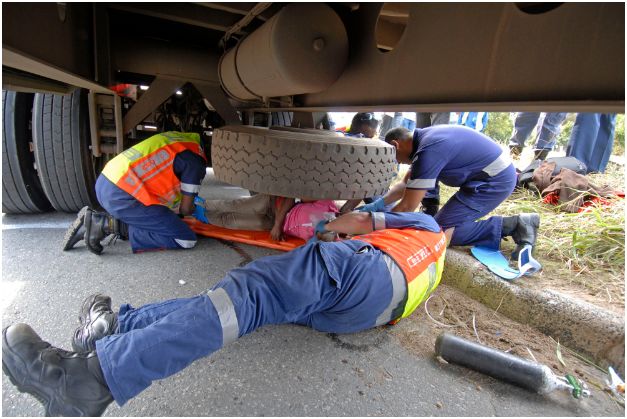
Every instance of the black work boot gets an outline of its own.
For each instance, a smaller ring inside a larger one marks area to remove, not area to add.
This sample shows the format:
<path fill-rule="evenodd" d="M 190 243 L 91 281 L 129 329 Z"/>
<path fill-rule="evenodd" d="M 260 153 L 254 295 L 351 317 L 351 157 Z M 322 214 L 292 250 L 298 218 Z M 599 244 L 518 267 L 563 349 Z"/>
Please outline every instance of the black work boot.
<path fill-rule="evenodd" d="M 71 249 L 80 241 L 84 239 L 85 233 L 84 219 L 87 211 L 90 207 L 85 206 L 78 212 L 76 220 L 72 223 L 66 232 L 63 242 L 63 250 L 67 251 Z"/>
<path fill-rule="evenodd" d="M 534 160 L 539 160 L 543 161 L 547 158 L 548 154 L 551 150 L 549 149 L 534 149 Z"/>
<path fill-rule="evenodd" d="M 30 326 L 19 323 L 3 329 L 2 362 L 4 372 L 19 391 L 31 394 L 44 405 L 46 416 L 100 416 L 113 400 L 103 375 L 96 352 L 83 353 L 69 352 L 52 346 L 40 338 Z"/>
<path fill-rule="evenodd" d="M 537 238 L 537 233 L 540 223 L 540 216 L 536 213 L 523 213 L 515 217 L 503 217 L 502 237 L 511 236 L 517 245 L 511 256 L 512 260 L 518 260 L 518 255 L 524 246 L 527 245 L 535 246 Z M 515 220 L 515 225 L 511 222 Z"/>
<path fill-rule="evenodd" d="M 421 212 L 431 216 L 435 216 L 439 210 L 439 199 L 431 198 L 423 198 L 422 202 L 421 203 Z"/>
<path fill-rule="evenodd" d="M 523 148 L 523 147 L 516 145 L 511 145 L 509 146 L 510 150 L 510 154 L 512 158 L 517 158 L 522 154 Z"/>
<path fill-rule="evenodd" d="M 79 315 L 80 326 L 76 330 L 72 339 L 72 346 L 75 351 L 80 352 L 87 352 L 96 350 L 95 342 L 105 336 L 110 335 L 116 332 L 118 324 L 118 318 L 117 313 L 114 313 L 111 307 L 111 298 L 102 294 L 93 294 L 86 298 L 82 305 Z"/>
<path fill-rule="evenodd" d="M 113 234 L 125 240 L 128 239 L 128 226 L 124 223 L 115 219 L 111 215 L 94 211 L 88 207 L 84 218 L 85 230 L 85 241 L 88 248 L 92 253 L 101 254 L 103 250 L 103 246 L 100 242 L 109 235 Z"/>

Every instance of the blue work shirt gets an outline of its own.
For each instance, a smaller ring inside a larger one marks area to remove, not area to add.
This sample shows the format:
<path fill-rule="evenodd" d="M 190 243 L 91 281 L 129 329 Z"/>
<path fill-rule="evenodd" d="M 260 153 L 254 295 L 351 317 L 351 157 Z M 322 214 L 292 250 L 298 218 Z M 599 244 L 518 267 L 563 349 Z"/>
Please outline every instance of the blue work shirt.
<path fill-rule="evenodd" d="M 373 230 L 392 229 L 408 229 L 423 230 L 433 232 L 440 232 L 441 228 L 433 217 L 423 213 L 415 212 L 376 212 L 372 213 L 373 225 Z M 365 246 L 373 247 L 370 243 L 364 242 L 359 240 L 359 235 L 350 240 L 346 240 L 341 243 L 347 247 L 340 246 L 338 242 L 319 242 L 320 253 L 325 263 L 327 270 L 340 289 L 343 277 L 351 277 L 351 275 L 342 275 L 338 267 L 346 265 L 347 257 L 351 253 Z"/>
<path fill-rule="evenodd" d="M 206 174 L 206 162 L 201 156 L 189 150 L 185 150 L 176 154 L 173 164 L 173 170 L 175 175 L 181 182 L 181 194 L 193 196 L 197 195 L 200 189 L 200 186 Z"/>
<path fill-rule="evenodd" d="M 435 188 L 438 181 L 453 187 L 462 187 L 471 181 L 484 180 L 496 176 L 512 164 L 509 157 L 493 140 L 481 133 L 463 126 L 440 125 L 414 130 L 411 170 L 410 176 L 406 186 L 409 189 L 429 190 Z"/>

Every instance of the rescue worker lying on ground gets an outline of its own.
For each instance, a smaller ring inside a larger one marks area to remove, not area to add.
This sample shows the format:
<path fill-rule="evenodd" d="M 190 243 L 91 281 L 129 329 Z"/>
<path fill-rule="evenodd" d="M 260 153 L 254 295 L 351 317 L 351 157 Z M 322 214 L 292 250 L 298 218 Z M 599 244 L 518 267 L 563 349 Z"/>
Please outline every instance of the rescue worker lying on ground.
<path fill-rule="evenodd" d="M 517 245 L 512 255 L 512 260 L 517 260 L 519 251 L 526 245 L 535 246 L 540 219 L 538 214 L 522 214 L 507 217 L 493 216 L 485 220 L 476 221 L 498 207 L 512 192 L 516 183 L 516 171 L 506 151 L 484 134 L 463 126 L 439 125 L 416 130 L 412 132 L 402 127 L 391 129 L 386 135 L 385 140 L 396 147 L 396 157 L 399 163 L 411 164 L 411 168 L 404 180 L 390 189 L 384 197 L 362 208 L 368 211 L 380 211 L 386 205 L 400 200 L 392 210 L 396 212 L 414 211 L 421 203 L 427 191 L 436 188 L 439 182 L 459 189 L 435 215 L 435 219 L 445 231 L 451 246 L 473 245 L 499 249 L 502 238 L 511 236 Z"/>
<path fill-rule="evenodd" d="M 86 245 L 91 252 L 99 255 L 103 250 L 101 240 L 112 234 L 129 241 L 133 252 L 194 247 L 196 243 L 196 234 L 175 214 L 188 215 L 194 211 L 194 201 L 206 172 L 206 159 L 199 134 L 194 133 L 165 132 L 151 137 L 126 150 L 107 163 L 96 182 L 96 192 L 99 203 L 107 212 L 98 212 L 86 207 L 79 212 L 76 220 L 70 227 L 65 236 L 63 250 L 69 250 L 81 240 L 85 240 Z"/>
<path fill-rule="evenodd" d="M 283 240 L 285 234 L 308 240 L 313 236 L 315 227 L 320 221 L 334 218 L 339 211 L 333 200 L 311 200 L 303 199 L 298 202 L 293 198 L 280 197 L 262 194 L 258 194 L 251 197 L 227 200 L 207 200 L 202 203 L 204 210 L 199 214 L 195 211 L 194 216 L 201 221 L 221 227 L 232 229 L 263 231 L 270 230 L 271 238 L 276 241 Z"/>
<path fill-rule="evenodd" d="M 137 309 L 127 304 L 121 306 L 117 314 L 112 312 L 110 298 L 95 294 L 86 300 L 79 315 L 81 323 L 72 340 L 74 351 L 64 351 L 44 341 L 26 323 L 14 324 L 3 330 L 3 370 L 20 391 L 35 395 L 45 406 L 47 415 L 100 415 L 113 400 L 121 406 L 151 385 L 153 381 L 173 375 L 198 359 L 209 355 L 238 338 L 268 324 L 297 323 L 325 332 L 351 333 L 394 322 L 411 314 L 440 283 L 447 239 L 433 218 L 421 213 L 367 213 L 353 212 L 316 227 L 317 233 L 334 232 L 360 235 L 344 241 L 311 242 L 288 253 L 262 258 L 231 271 L 205 294 L 146 305 Z"/>

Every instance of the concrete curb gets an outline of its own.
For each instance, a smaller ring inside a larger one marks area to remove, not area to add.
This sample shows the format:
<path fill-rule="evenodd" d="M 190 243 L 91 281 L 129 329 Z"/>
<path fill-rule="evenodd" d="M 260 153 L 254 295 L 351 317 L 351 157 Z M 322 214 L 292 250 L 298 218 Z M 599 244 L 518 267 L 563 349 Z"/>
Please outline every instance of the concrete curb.
<path fill-rule="evenodd" d="M 520 323 L 527 324 L 552 337 L 573 350 L 594 360 L 602 367 L 612 366 L 624 376 L 625 366 L 625 321 L 623 317 L 587 303 L 572 299 L 556 292 L 548 291 L 539 292 L 526 289 L 501 279 L 487 270 L 484 266 L 465 251 L 456 249 L 448 249 L 442 282 L 457 288 L 470 297 L 493 309 L 499 307 L 499 312 Z"/>

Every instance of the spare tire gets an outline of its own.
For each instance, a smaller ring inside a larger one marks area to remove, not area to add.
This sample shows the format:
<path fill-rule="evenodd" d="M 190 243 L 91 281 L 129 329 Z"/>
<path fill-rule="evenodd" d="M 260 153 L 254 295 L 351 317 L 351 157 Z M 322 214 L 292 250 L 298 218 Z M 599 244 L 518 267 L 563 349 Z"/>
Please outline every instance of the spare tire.
<path fill-rule="evenodd" d="M 371 197 L 386 192 L 396 173 L 395 148 L 379 140 L 351 138 L 278 131 L 265 128 L 238 126 L 227 126 L 214 130 L 212 149 L 214 174 L 218 180 L 262 193 L 297 198 L 322 199 L 351 199 Z"/>
<path fill-rule="evenodd" d="M 322 135 L 338 137 L 343 137 L 344 135 L 338 132 L 327 130 L 322 129 L 306 128 L 300 128 L 285 126 L 271 126 L 270 129 L 279 131 L 300 133 L 309 134 Z"/>
<path fill-rule="evenodd" d="M 30 122 L 34 95 L 30 93 L 19 93 L 12 91 L 2 91 L 3 128 L 2 137 L 2 212 L 9 214 L 21 214 L 38 213 L 50 210 L 52 206 L 46 197 L 36 171 L 34 155 L 30 148 L 31 134 Z"/>
<path fill-rule="evenodd" d="M 91 142 L 89 126 L 87 92 L 79 89 L 68 95 L 36 94 L 33 107 L 33 137 L 38 173 L 46 195 L 57 211 L 76 212 L 86 205 L 96 208 L 100 207 L 96 197 L 94 188 L 97 172 L 102 165 L 100 161 L 106 157 L 95 159 L 90 150 Z"/>

